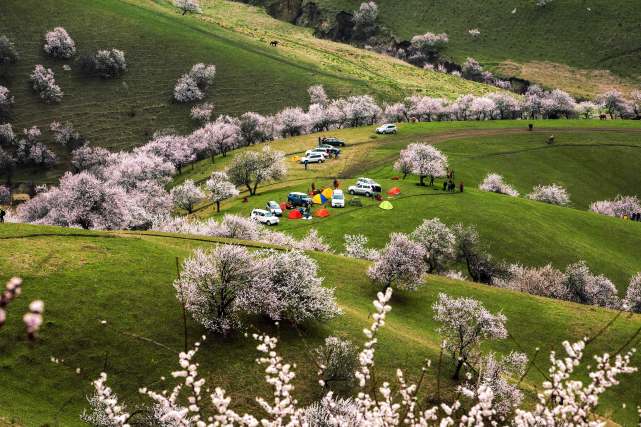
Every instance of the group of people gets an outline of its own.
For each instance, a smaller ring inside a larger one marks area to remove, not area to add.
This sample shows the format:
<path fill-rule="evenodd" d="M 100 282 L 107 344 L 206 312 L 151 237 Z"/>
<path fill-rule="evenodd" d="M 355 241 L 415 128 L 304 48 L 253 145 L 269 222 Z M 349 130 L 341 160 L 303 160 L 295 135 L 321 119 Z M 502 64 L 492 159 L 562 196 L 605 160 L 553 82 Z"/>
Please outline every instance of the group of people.
<path fill-rule="evenodd" d="M 451 192 L 455 192 L 456 188 L 455 179 L 455 173 L 453 169 L 447 168 L 447 180 L 443 182 L 443 191 Z M 459 187 L 460 192 L 464 192 L 464 184 L 461 180 Z M 430 183 L 432 186 L 434 180 L 432 176 L 430 179 Z"/>

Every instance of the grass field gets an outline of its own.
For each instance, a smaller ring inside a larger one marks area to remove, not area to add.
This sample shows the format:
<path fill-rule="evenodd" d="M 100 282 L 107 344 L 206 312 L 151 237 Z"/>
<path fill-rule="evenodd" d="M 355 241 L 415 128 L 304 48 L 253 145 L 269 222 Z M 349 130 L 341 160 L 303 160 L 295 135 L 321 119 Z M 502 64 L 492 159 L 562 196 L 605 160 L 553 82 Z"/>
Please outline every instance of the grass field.
<path fill-rule="evenodd" d="M 301 237 L 314 227 L 335 250 L 342 251 L 344 234 L 365 234 L 373 247 L 383 247 L 392 231 L 410 232 L 425 218 L 438 217 L 449 224 L 462 223 L 476 226 L 493 254 L 503 260 L 531 265 L 553 264 L 560 268 L 583 258 L 595 270 L 611 278 L 623 292 L 631 276 L 641 270 L 641 263 L 636 255 L 641 239 L 641 224 L 600 216 L 587 211 L 590 201 L 613 198 L 618 194 L 641 194 L 638 172 L 641 134 L 627 122 L 610 122 L 606 125 L 580 121 L 535 122 L 535 132 L 529 133 L 521 121 L 479 123 L 450 123 L 450 129 L 441 123 L 403 125 L 398 135 L 374 138 L 370 128 L 350 129 L 336 133 L 351 143 L 337 159 L 305 170 L 291 158 L 316 143 L 316 134 L 274 142 L 274 148 L 288 152 L 290 173 L 285 180 L 265 187 L 245 204 L 239 198 L 223 204 L 221 214 L 236 213 L 247 217 L 252 209 L 264 206 L 268 200 L 284 201 L 290 191 L 310 191 L 312 182 L 319 188 L 330 185 L 334 177 L 338 177 L 344 190 L 360 176 L 376 178 L 386 190 L 394 186 L 401 187 L 401 196 L 389 199 L 396 208 L 392 211 L 379 210 L 377 202 L 363 198 L 364 208 L 330 209 L 331 217 L 309 221 L 282 219 L 278 229 Z M 445 194 L 438 179 L 436 188 L 419 187 L 415 177 L 397 181 L 391 179 L 396 175 L 391 166 L 404 146 L 415 141 L 434 143 L 450 156 L 450 162 L 457 174 L 457 181 L 462 180 L 467 184 L 465 193 Z M 575 202 L 570 209 L 527 200 L 476 191 L 479 181 L 491 170 L 502 174 L 524 194 L 535 184 L 557 182 L 567 186 Z M 222 169 L 233 156 L 217 159 L 215 165 L 205 160 L 184 173 L 176 182 L 189 178 L 199 180 L 206 178 L 212 168 Z M 204 202 L 195 213 L 197 217 L 216 216 L 212 204 Z M 544 142 L 551 132 L 556 134 L 557 145 L 549 146 Z"/>
<path fill-rule="evenodd" d="M 11 306 L 8 323 L 0 335 L 0 416 L 23 425 L 81 425 L 78 415 L 86 405 L 84 397 L 90 390 L 89 382 L 103 370 L 108 371 L 116 392 L 133 406 L 141 402 L 136 389 L 140 384 L 163 388 L 157 380 L 175 367 L 176 353 L 182 349 L 182 331 L 181 312 L 171 284 L 175 274 L 175 258 L 185 258 L 194 247 L 207 247 L 216 243 L 211 239 L 190 240 L 188 236 L 156 236 L 133 233 L 105 233 L 37 226 L 4 224 L 0 229 L 0 250 L 8 255 L 0 258 L 0 281 L 18 273 L 25 279 L 23 295 Z M 416 380 L 423 358 L 437 359 L 439 340 L 430 307 L 440 292 L 477 298 L 493 311 L 502 311 L 508 318 L 508 328 L 514 339 L 490 344 L 485 349 L 504 353 L 521 347 L 533 357 L 535 347 L 541 347 L 535 363 L 542 369 L 547 369 L 547 352 L 551 349 L 560 350 L 560 341 L 594 335 L 615 314 L 606 310 L 554 301 L 431 276 L 426 286 L 417 293 L 398 293 L 394 296 L 392 313 L 381 336 L 377 367 L 390 379 L 396 365 L 406 369 L 408 378 Z M 362 343 L 361 329 L 369 323 L 368 314 L 375 290 L 363 273 L 367 263 L 334 255 L 313 253 L 327 286 L 335 287 L 339 304 L 346 314 L 325 325 L 309 324 L 302 329 L 307 346 L 316 346 L 326 335 L 335 334 Z M 225 340 L 209 338 L 199 354 L 200 371 L 210 383 L 226 387 L 239 410 L 255 407 L 254 393 L 267 393 L 259 367 L 254 364 L 254 343 L 247 338 L 233 337 Z M 306 355 L 308 348 L 295 331 L 283 326 L 278 330 L 255 318 L 248 330 L 267 331 L 281 338 L 281 351 L 287 360 L 297 362 L 296 395 L 303 404 L 321 396 Z M 601 413 L 620 423 L 634 423 L 636 403 L 641 399 L 641 375 L 635 374 L 606 396 Z M 28 301 L 39 297 L 46 301 L 45 323 L 39 341 L 33 345 L 23 340 L 19 318 Z M 589 354 L 617 348 L 641 325 L 640 316 L 624 316 L 590 346 Z M 543 378 L 536 369 L 532 369 L 523 383 L 530 399 Z M 189 336 L 193 342 L 203 331 L 190 321 Z M 427 380 L 434 393 L 435 372 L 430 372 Z M 446 356 L 444 378 L 450 374 L 451 362 Z M 63 360 L 60 364 L 51 363 L 51 356 Z"/>
<path fill-rule="evenodd" d="M 482 2 L 471 2 L 464 0 L 407 0 L 400 3 L 393 0 L 377 0 L 380 12 L 379 21 L 405 40 L 428 31 L 436 33 L 445 32 L 449 35 L 449 47 L 446 53 L 461 63 L 468 56 L 472 56 L 485 64 L 546 85 L 565 88 L 578 95 L 589 96 L 614 85 L 626 90 L 640 83 L 638 62 L 641 57 L 641 16 L 635 0 L 623 0 L 613 3 L 607 0 L 576 1 L 572 0 L 555 0 L 543 8 L 537 7 L 534 1 L 522 0 L 507 2 L 500 0 L 489 0 Z M 313 0 L 322 8 L 335 12 L 339 10 L 354 11 L 361 0 Z M 482 34 L 475 40 L 467 31 L 477 27 Z M 607 69 L 613 73 L 594 71 Z"/>
<path fill-rule="evenodd" d="M 225 1 L 212 2 L 204 16 L 182 15 L 166 1 L 100 0 L 85 3 L 69 0 L 7 0 L 0 15 L 0 32 L 14 40 L 21 56 L 17 65 L 0 70 L 0 84 L 7 86 L 16 98 L 10 121 L 16 130 L 36 125 L 44 130 L 53 120 L 73 122 L 77 129 L 93 143 L 115 150 L 126 149 L 146 142 L 155 130 L 171 127 L 186 133 L 196 126 L 188 117 L 191 106 L 172 102 L 172 91 L 177 78 L 198 61 L 217 65 L 216 81 L 205 100 L 215 103 L 216 113 L 238 115 L 248 111 L 272 114 L 287 105 L 308 106 L 307 88 L 313 84 L 323 84 L 331 96 L 371 93 L 380 99 L 394 99 L 419 91 L 451 96 L 471 92 L 487 92 L 491 88 L 441 74 L 420 70 L 398 61 L 339 44 L 316 40 L 308 30 L 278 22 L 257 9 Z M 44 33 L 56 26 L 64 26 L 77 43 L 78 55 L 91 53 L 100 48 L 115 47 L 125 51 L 129 69 L 122 78 L 109 81 L 82 77 L 74 60 L 64 61 L 48 59 L 42 50 Z M 32 92 L 28 83 L 28 75 L 38 63 L 51 67 L 65 95 L 61 105 L 44 105 Z M 50 171 L 20 170 L 15 181 L 55 182 L 55 178 L 68 168 L 68 152 L 56 149 L 62 161 L 58 167 Z M 275 38 L 284 43 L 277 49 L 269 47 L 268 41 Z M 72 71 L 63 71 L 63 64 L 71 64 Z"/>

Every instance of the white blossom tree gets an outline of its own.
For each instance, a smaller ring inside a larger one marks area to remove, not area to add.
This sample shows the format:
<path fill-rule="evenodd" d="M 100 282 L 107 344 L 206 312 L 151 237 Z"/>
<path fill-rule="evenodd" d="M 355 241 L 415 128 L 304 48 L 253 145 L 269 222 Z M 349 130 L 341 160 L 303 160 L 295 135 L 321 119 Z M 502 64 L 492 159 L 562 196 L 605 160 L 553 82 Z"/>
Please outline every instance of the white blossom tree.
<path fill-rule="evenodd" d="M 246 248 L 234 245 L 220 245 L 211 250 L 196 249 L 192 255 L 184 261 L 179 277 L 174 283 L 178 299 L 183 303 L 194 319 L 207 329 L 216 333 L 227 334 L 240 326 L 240 317 L 243 311 L 241 307 L 241 301 L 250 286 L 254 272 L 254 262 L 253 258 Z"/>
<path fill-rule="evenodd" d="M 354 11 L 352 20 L 354 24 L 354 32 L 357 38 L 364 40 L 370 36 L 373 35 L 376 30 L 376 21 L 379 13 L 377 4 L 373 1 L 369 1 L 361 3 L 358 10 Z"/>
<path fill-rule="evenodd" d="M 173 188 L 170 193 L 172 199 L 175 206 L 182 209 L 187 210 L 187 212 L 191 214 L 195 205 L 204 199 L 205 195 L 203 191 L 195 185 L 193 180 L 186 180 L 184 183 Z"/>
<path fill-rule="evenodd" d="M 214 105 L 211 103 L 203 103 L 193 106 L 190 112 L 190 117 L 194 120 L 203 123 L 209 122 L 214 111 Z"/>
<path fill-rule="evenodd" d="M 506 183 L 501 175 L 494 173 L 488 173 L 484 179 L 479 186 L 479 189 L 483 191 L 496 193 L 508 195 L 513 197 L 517 197 L 519 195 L 518 191 Z"/>
<path fill-rule="evenodd" d="M 308 92 L 310 99 L 310 105 L 316 104 L 325 107 L 329 103 L 329 98 L 326 93 L 324 87 L 321 85 L 315 85 L 308 88 Z"/>
<path fill-rule="evenodd" d="M 566 189 L 560 185 L 554 184 L 545 186 L 543 185 L 538 185 L 534 187 L 532 192 L 527 195 L 529 199 L 543 202 L 556 205 L 565 206 L 570 203 L 570 198 Z"/>
<path fill-rule="evenodd" d="M 420 181 L 420 185 L 425 185 L 424 180 L 427 177 L 439 177 L 445 175 L 448 165 L 447 156 L 431 145 L 420 143 L 409 144 L 404 150 L 401 150 L 400 157 L 410 164 L 412 173 L 419 176 Z"/>
<path fill-rule="evenodd" d="M 237 186 L 246 186 L 251 196 L 255 195 L 259 185 L 266 182 L 280 179 L 286 175 L 287 169 L 284 162 L 284 152 L 274 151 L 269 147 L 265 147 L 261 152 L 253 151 L 248 151 L 241 153 L 234 157 L 227 171 L 230 181 Z"/>
<path fill-rule="evenodd" d="M 465 365 L 474 363 L 478 360 L 480 343 L 484 340 L 494 340 L 507 338 L 507 331 L 505 327 L 506 317 L 502 314 L 491 314 L 479 301 L 469 298 L 452 298 L 442 292 L 433 306 L 435 320 L 440 323 L 439 332 L 443 340 L 444 346 L 451 354 L 456 364 L 453 379 L 458 380 L 462 369 Z"/>
<path fill-rule="evenodd" d="M 174 0 L 174 4 L 177 8 L 181 10 L 183 16 L 189 12 L 194 13 L 203 13 L 198 0 Z"/>
<path fill-rule="evenodd" d="M 372 260 L 376 260 L 379 256 L 379 252 L 375 249 L 371 248 L 367 248 L 368 239 L 366 236 L 358 234 L 359 235 L 352 235 L 346 234 L 344 237 L 344 242 L 345 256 L 362 259 Z"/>
<path fill-rule="evenodd" d="M 309 117 L 301 107 L 290 107 L 284 109 L 277 114 L 276 115 L 276 125 L 279 129 L 283 137 L 295 136 L 307 133 L 310 124 Z"/>
<path fill-rule="evenodd" d="M 299 324 L 309 321 L 327 321 L 342 313 L 336 303 L 333 289 L 322 287 L 323 279 L 318 276 L 318 265 L 314 260 L 301 251 L 290 252 L 270 252 L 266 254 L 258 261 L 249 296 L 244 299 L 246 303 L 246 310 L 262 314 L 275 321 L 285 320 L 295 324 Z"/>
<path fill-rule="evenodd" d="M 426 219 L 410 234 L 410 238 L 423 247 L 425 264 L 428 273 L 438 273 L 444 271 L 447 263 L 454 260 L 455 254 L 455 246 L 456 240 L 454 235 L 447 225 L 441 222 L 439 218 Z"/>
<path fill-rule="evenodd" d="M 76 46 L 74 41 L 63 27 L 57 27 L 46 33 L 45 38 L 44 50 L 49 56 L 66 59 L 70 58 L 76 53 Z"/>
<path fill-rule="evenodd" d="M 638 313 L 641 313 L 641 273 L 637 273 L 630 281 L 627 289 L 625 298 L 624 303 L 624 307 L 630 311 Z"/>
<path fill-rule="evenodd" d="M 617 195 L 614 200 L 597 201 L 591 204 L 590 210 L 596 213 L 603 215 L 618 217 L 625 217 L 623 216 L 631 217 L 633 213 L 641 213 L 641 202 L 637 196 L 627 196 Z"/>
<path fill-rule="evenodd" d="M 10 93 L 9 89 L 4 86 L 0 86 L 0 118 L 8 114 L 12 105 L 14 102 L 14 97 Z"/>
<path fill-rule="evenodd" d="M 34 91 L 37 92 L 41 99 L 46 103 L 57 103 L 61 102 L 63 96 L 63 92 L 60 87 L 56 83 L 54 74 L 52 70 L 44 68 L 42 65 L 38 64 L 30 75 L 30 80 Z"/>
<path fill-rule="evenodd" d="M 375 283 L 385 289 L 392 287 L 399 289 L 414 290 L 421 286 L 424 282 L 423 278 L 424 268 L 423 262 L 424 252 L 423 248 L 417 243 L 413 242 L 407 235 L 400 233 L 394 233 L 390 235 L 390 240 L 387 244 L 380 252 L 379 256 L 369 268 L 367 274 Z"/>
<path fill-rule="evenodd" d="M 597 99 L 597 100 L 605 109 L 612 120 L 616 117 L 620 117 L 624 115 L 627 109 L 627 103 L 622 94 L 618 90 L 614 89 L 601 94 Z"/>
<path fill-rule="evenodd" d="M 206 182 L 205 186 L 209 192 L 209 198 L 216 203 L 217 212 L 220 212 L 220 203 L 225 200 L 237 196 L 239 193 L 234 184 L 229 181 L 229 178 L 225 172 L 219 172 L 215 171 Z"/>

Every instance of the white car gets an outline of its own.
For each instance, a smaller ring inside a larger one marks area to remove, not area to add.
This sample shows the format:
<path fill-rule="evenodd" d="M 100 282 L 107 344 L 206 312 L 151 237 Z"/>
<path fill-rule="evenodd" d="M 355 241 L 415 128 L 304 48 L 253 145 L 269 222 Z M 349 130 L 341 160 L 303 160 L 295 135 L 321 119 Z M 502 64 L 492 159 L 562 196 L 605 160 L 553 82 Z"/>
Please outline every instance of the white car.
<path fill-rule="evenodd" d="M 308 150 L 305 152 L 305 156 L 309 156 L 311 154 L 317 153 L 322 154 L 325 158 L 329 157 L 328 152 L 327 154 L 327 149 L 321 148 L 313 148 L 315 149 Z"/>
<path fill-rule="evenodd" d="M 374 180 L 369 178 L 363 177 L 359 177 L 357 180 L 357 184 L 360 183 L 375 185 L 381 186 Z"/>
<path fill-rule="evenodd" d="M 377 134 L 396 134 L 397 132 L 397 128 L 396 124 L 385 124 L 375 130 Z"/>
<path fill-rule="evenodd" d="M 262 224 L 269 225 L 279 225 L 279 218 L 267 210 L 259 209 L 252 210 L 250 218 Z"/>
<path fill-rule="evenodd" d="M 311 153 L 300 159 L 300 163 L 304 164 L 307 163 L 322 163 L 325 161 L 325 157 L 326 156 L 321 153 Z"/>
<path fill-rule="evenodd" d="M 345 199 L 343 191 L 339 189 L 335 189 L 333 193 L 331 200 L 331 207 L 342 208 L 346 207 L 345 206 Z"/>
<path fill-rule="evenodd" d="M 282 216 L 282 210 L 279 204 L 275 201 L 269 201 L 268 203 L 267 201 L 266 209 L 274 215 L 278 217 Z"/>
<path fill-rule="evenodd" d="M 370 197 L 376 194 L 382 193 L 381 187 L 377 184 L 372 184 L 360 182 L 357 182 L 357 184 L 349 187 L 348 192 L 352 195 L 363 195 L 367 197 Z"/>

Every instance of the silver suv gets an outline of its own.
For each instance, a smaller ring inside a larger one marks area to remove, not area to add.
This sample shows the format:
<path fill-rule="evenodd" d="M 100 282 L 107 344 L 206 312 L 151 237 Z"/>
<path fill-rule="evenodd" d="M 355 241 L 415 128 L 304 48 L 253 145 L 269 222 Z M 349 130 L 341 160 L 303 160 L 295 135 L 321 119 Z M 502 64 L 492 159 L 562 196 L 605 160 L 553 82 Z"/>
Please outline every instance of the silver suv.
<path fill-rule="evenodd" d="M 378 194 L 382 192 L 380 185 L 373 183 L 368 183 L 360 181 L 353 185 L 348 188 L 348 192 L 352 195 L 363 195 L 367 197 L 370 197 L 376 194 Z"/>

